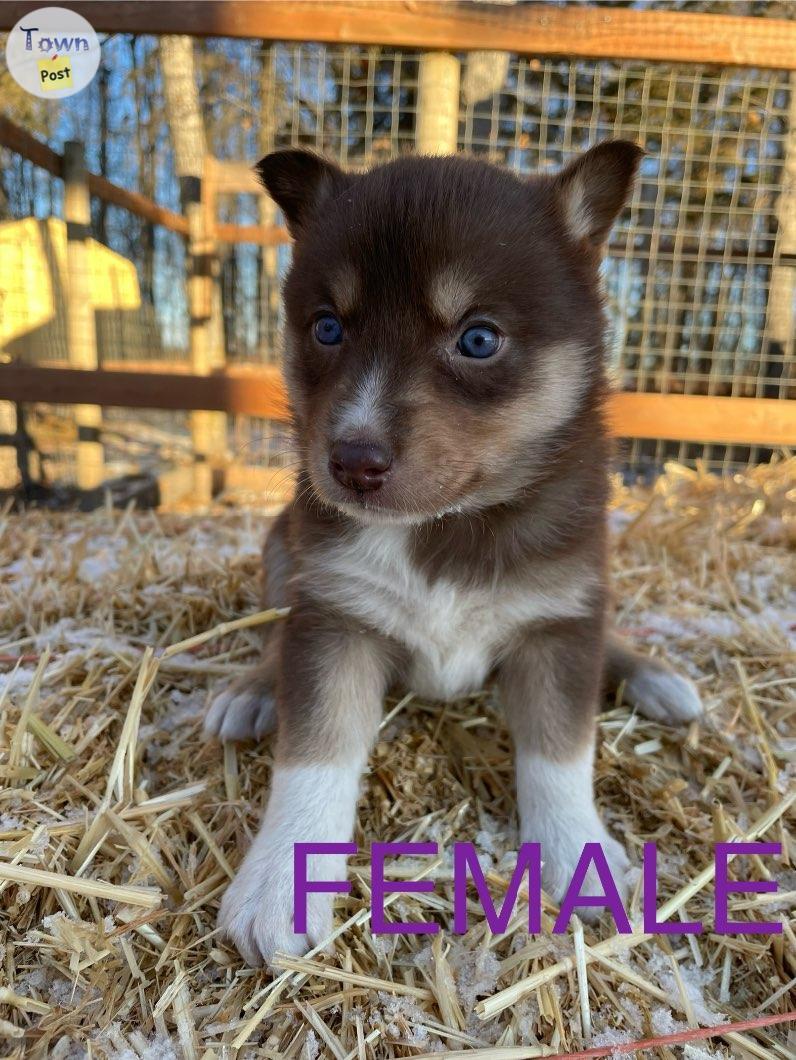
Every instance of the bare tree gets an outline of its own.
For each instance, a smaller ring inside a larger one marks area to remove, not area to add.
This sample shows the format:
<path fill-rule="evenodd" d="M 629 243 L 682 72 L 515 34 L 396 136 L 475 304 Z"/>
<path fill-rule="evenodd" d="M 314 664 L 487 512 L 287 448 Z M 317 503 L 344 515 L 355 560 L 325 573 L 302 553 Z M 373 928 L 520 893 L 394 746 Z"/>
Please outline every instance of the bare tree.
<path fill-rule="evenodd" d="M 278 266 L 278 248 L 274 246 L 263 246 L 261 255 L 259 285 L 259 308 L 260 312 L 259 343 L 263 360 L 274 360 L 278 328 L 279 289 Z M 271 50 L 264 44 L 262 51 L 262 62 L 260 74 L 260 122 L 258 145 L 260 153 L 264 155 L 274 150 L 279 123 L 280 89 Z M 259 222 L 264 228 L 276 224 L 277 210 L 274 201 L 265 193 L 258 201 Z"/>
<path fill-rule="evenodd" d="M 192 37 L 187 36 L 163 36 L 160 41 L 160 57 L 167 117 L 174 154 L 175 171 L 179 180 L 182 206 L 199 200 L 204 163 L 207 147 L 196 80 Z"/>
<path fill-rule="evenodd" d="M 160 56 L 166 111 L 183 209 L 188 215 L 190 229 L 189 252 L 192 258 L 189 284 L 191 365 L 194 371 L 202 375 L 224 363 L 224 351 L 218 285 L 214 281 L 214 268 L 209 259 L 204 205 L 202 201 L 202 182 L 207 145 L 194 64 L 194 42 L 190 36 L 164 36 L 160 43 Z M 191 415 L 191 429 L 195 453 L 199 458 L 195 466 L 194 491 L 206 502 L 211 494 L 211 474 L 207 458 L 220 456 L 225 451 L 226 419 L 224 414 L 195 410 Z"/>

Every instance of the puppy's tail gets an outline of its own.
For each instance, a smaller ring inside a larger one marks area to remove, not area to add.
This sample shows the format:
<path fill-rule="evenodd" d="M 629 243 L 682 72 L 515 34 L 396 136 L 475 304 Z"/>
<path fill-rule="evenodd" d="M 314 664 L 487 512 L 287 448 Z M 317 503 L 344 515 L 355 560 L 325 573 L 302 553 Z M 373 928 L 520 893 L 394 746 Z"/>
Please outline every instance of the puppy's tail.
<path fill-rule="evenodd" d="M 653 720 L 670 724 L 681 724 L 689 722 L 702 714 L 702 706 L 697 688 L 691 680 L 677 673 L 666 662 L 646 656 L 636 651 L 616 633 L 610 633 L 606 644 L 605 679 L 608 689 L 614 691 L 623 683 L 625 700 L 642 714 Z"/>

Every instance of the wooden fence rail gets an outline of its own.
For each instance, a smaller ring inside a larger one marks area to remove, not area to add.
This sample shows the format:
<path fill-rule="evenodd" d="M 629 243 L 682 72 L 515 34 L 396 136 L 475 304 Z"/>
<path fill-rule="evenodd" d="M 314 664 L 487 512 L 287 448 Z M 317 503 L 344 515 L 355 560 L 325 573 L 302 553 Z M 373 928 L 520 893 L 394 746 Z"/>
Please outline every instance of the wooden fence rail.
<path fill-rule="evenodd" d="M 201 376 L 187 372 L 104 370 L 91 371 L 13 365 L 0 367 L 0 399 L 25 403 L 80 404 L 174 410 L 209 410 L 286 421 L 288 408 L 281 372 L 277 367 L 231 368 Z M 796 403 L 777 399 L 744 398 L 621 392 L 611 396 L 608 412 L 613 431 L 617 436 L 778 447 L 796 447 Z"/>
<path fill-rule="evenodd" d="M 185 34 L 271 40 L 311 41 L 459 51 L 487 49 L 537 56 L 558 55 L 574 58 L 600 58 L 730 65 L 796 70 L 796 23 L 789 20 L 662 10 L 639 10 L 573 3 L 561 8 L 537 3 L 500 7 L 468 2 L 432 2 L 428 0 L 353 0 L 288 0 L 183 0 L 179 3 L 120 0 L 73 0 L 69 5 L 99 30 L 120 33 Z M 36 4 L 6 0 L 0 6 L 0 30 L 8 30 Z"/>
<path fill-rule="evenodd" d="M 160 205 L 149 198 L 115 184 L 100 174 L 88 172 L 86 176 L 90 193 L 103 201 L 121 208 L 153 224 L 159 225 L 186 238 L 189 234 L 189 223 L 187 217 Z M 42 142 L 4 115 L 0 113 L 0 146 L 8 149 L 59 178 L 63 178 L 63 156 Z M 217 223 L 213 234 L 216 239 L 226 242 L 271 245 L 289 242 L 287 230 L 280 226 L 266 227 Z M 250 192 L 259 191 L 253 173 L 249 170 L 249 177 L 243 190 Z"/>

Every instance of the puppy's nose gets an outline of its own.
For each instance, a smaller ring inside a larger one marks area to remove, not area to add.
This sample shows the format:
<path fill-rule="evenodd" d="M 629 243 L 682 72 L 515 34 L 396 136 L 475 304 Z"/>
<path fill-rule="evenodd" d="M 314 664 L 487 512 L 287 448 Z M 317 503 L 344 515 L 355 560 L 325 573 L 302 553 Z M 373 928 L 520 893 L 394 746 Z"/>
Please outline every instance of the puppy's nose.
<path fill-rule="evenodd" d="M 336 441 L 331 448 L 329 462 L 330 470 L 335 479 L 344 486 L 359 491 L 371 491 L 379 489 L 383 483 L 392 462 L 392 454 L 385 446 L 370 442 L 346 441 Z"/>

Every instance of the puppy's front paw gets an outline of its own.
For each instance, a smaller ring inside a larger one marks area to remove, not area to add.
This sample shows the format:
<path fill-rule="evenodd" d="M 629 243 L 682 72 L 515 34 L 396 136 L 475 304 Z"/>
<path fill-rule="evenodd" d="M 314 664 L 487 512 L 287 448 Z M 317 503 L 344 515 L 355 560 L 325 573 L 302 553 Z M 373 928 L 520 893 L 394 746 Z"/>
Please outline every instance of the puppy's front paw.
<path fill-rule="evenodd" d="M 702 714 L 702 706 L 697 688 L 691 680 L 655 660 L 649 660 L 646 665 L 640 665 L 628 680 L 625 687 L 625 698 L 646 717 L 665 724 L 681 724 L 690 722 Z"/>
<path fill-rule="evenodd" d="M 281 851 L 258 850 L 257 841 L 245 859 L 237 875 L 228 888 L 221 902 L 218 924 L 224 934 L 236 947 L 248 965 L 257 966 L 270 963 L 276 954 L 303 955 L 307 950 L 324 942 L 331 932 L 333 923 L 333 895 L 329 893 L 312 893 L 307 896 L 307 933 L 295 933 L 293 913 L 294 896 L 292 848 Z"/>
<path fill-rule="evenodd" d="M 211 701 L 204 723 L 205 732 L 226 742 L 261 738 L 274 729 L 276 722 L 276 706 L 270 685 L 256 674 L 245 675 L 218 692 Z"/>
<path fill-rule="evenodd" d="M 217 923 L 223 933 L 236 947 L 248 965 L 257 967 L 271 961 L 278 952 L 300 956 L 308 950 L 307 936 L 293 932 L 292 888 L 285 887 L 284 881 L 267 875 L 267 868 L 263 865 L 262 876 L 248 871 L 244 868 L 229 886 L 222 900 Z"/>
<path fill-rule="evenodd" d="M 629 889 L 626 877 L 630 862 L 622 845 L 611 837 L 596 815 L 588 824 L 566 822 L 556 834 L 551 835 L 546 829 L 543 835 L 523 835 L 523 842 L 540 842 L 543 862 L 542 881 L 545 890 L 555 902 L 560 903 L 569 887 L 586 843 L 599 843 L 609 865 L 611 876 L 624 903 Z M 605 892 L 598 874 L 591 866 L 579 891 L 584 896 L 602 896 Z M 578 916 L 587 923 L 595 923 L 602 913 L 602 908 L 584 906 L 578 908 Z"/>

